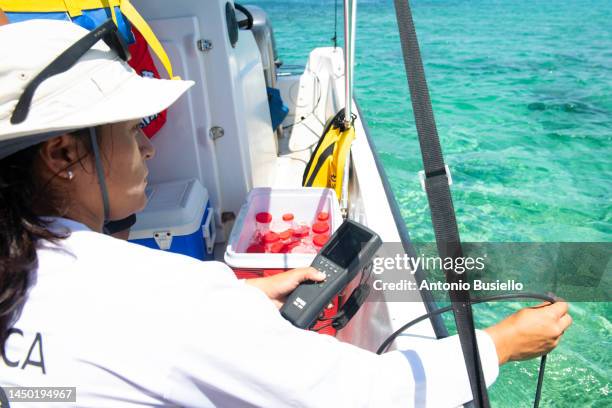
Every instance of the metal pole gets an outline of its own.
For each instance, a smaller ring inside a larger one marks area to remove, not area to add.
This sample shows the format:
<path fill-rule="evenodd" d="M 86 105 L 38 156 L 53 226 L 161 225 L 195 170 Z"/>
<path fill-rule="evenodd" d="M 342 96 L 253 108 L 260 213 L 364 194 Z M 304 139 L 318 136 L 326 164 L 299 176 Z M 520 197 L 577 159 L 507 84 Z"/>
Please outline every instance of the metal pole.
<path fill-rule="evenodd" d="M 344 0 L 344 41 L 345 85 L 345 124 L 350 124 L 352 102 L 351 81 L 351 69 L 350 65 L 351 59 L 350 54 L 351 52 L 350 47 L 351 43 L 350 39 L 351 35 L 350 24 L 350 6 L 351 0 Z"/>
<path fill-rule="evenodd" d="M 354 70 L 355 54 L 356 46 L 355 48 L 356 34 L 357 8 L 357 0 L 351 0 L 352 5 L 351 14 L 352 14 L 350 27 L 351 31 L 350 38 L 350 93 L 349 105 L 351 106 L 351 112 L 352 110 L 352 100 L 354 81 Z M 351 116 L 349 114 L 348 120 L 351 120 Z"/>
<path fill-rule="evenodd" d="M 344 0 L 344 15 L 345 19 L 344 23 L 345 65 L 345 113 L 344 124 L 347 129 L 352 126 L 352 114 L 353 76 L 355 41 L 357 0 Z M 343 171 L 343 180 L 342 191 L 340 199 L 341 210 L 345 218 L 348 214 L 348 197 L 350 166 L 350 150 Z"/>

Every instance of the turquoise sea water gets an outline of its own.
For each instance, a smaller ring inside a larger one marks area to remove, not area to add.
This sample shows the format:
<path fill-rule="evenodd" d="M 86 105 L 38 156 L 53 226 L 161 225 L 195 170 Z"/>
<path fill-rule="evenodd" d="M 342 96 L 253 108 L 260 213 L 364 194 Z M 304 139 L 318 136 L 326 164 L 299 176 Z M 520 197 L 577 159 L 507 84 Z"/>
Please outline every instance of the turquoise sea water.
<path fill-rule="evenodd" d="M 444 154 L 454 176 L 453 195 L 462 237 L 465 241 L 530 242 L 611 242 L 612 238 L 612 1 L 470 1 L 464 0 L 416 1 L 412 5 Z M 421 160 L 412 117 L 392 0 L 359 0 L 355 83 L 356 95 L 414 241 L 431 241 L 433 237 L 426 199 L 417 178 Z M 567 332 L 559 348 L 549 356 L 541 407 L 612 407 L 612 305 L 608 303 L 571 303 L 574 326 Z M 250 1 L 266 10 L 273 22 L 280 58 L 287 64 L 305 64 L 310 48 L 330 45 L 334 33 L 334 0 L 308 0 L 270 1 Z M 535 386 L 537 361 L 506 364 L 491 392 L 494 407 L 531 407 Z M 519 302 L 476 306 L 477 324 L 483 327 L 520 308 Z M 340 0 L 338 36 L 342 37 L 342 4 Z"/>

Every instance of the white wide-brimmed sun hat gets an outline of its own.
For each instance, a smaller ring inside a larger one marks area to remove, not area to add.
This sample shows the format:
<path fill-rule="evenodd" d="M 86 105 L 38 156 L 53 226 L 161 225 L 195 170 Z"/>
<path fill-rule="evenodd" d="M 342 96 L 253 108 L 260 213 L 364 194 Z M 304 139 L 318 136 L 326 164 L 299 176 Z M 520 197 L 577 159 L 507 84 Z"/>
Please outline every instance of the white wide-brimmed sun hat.
<path fill-rule="evenodd" d="M 71 46 L 88 34 L 87 30 L 70 22 L 50 20 L 31 20 L 0 27 L 0 159 L 51 137 L 69 131 L 146 117 L 162 111 L 168 107 L 193 85 L 193 81 L 155 79 L 141 77 L 124 61 L 100 39 L 70 69 L 44 79 L 36 88 L 25 119 L 19 123 L 10 122 L 20 98 L 32 80 Z"/>

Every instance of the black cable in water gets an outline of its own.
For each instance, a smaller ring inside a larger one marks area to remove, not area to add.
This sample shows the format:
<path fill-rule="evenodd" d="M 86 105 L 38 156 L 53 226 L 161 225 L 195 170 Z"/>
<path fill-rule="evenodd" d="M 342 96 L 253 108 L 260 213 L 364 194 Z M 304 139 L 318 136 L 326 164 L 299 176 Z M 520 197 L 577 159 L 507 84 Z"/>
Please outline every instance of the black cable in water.
<path fill-rule="evenodd" d="M 397 330 L 383 342 L 376 352 L 378 354 L 382 354 L 395 339 L 403 332 L 412 326 L 420 322 L 429 318 L 452 310 L 452 306 L 446 306 L 421 316 L 407 323 Z M 546 302 L 555 303 L 556 300 L 550 296 L 534 293 L 521 293 L 519 294 L 509 294 L 495 295 L 472 300 L 471 303 L 474 304 L 495 301 L 513 299 L 534 299 L 541 300 Z M 543 355 L 541 358 L 534 402 L 534 408 L 538 408 L 541 396 L 546 362 L 546 355 Z"/>
<path fill-rule="evenodd" d="M 545 367 L 547 358 L 547 355 L 543 355 L 541 358 L 540 366 L 539 370 L 538 379 L 536 390 L 536 393 L 534 401 L 534 408 L 538 408 L 541 396 L 542 387 L 543 383 Z"/>

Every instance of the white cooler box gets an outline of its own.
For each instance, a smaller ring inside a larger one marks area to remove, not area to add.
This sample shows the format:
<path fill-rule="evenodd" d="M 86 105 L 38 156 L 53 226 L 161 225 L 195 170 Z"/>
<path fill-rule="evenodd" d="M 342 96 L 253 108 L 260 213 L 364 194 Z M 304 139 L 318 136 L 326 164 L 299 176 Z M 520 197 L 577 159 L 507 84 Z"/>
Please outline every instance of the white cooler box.
<path fill-rule="evenodd" d="M 342 223 L 342 217 L 334 190 L 327 188 L 309 188 L 287 189 L 255 188 L 248 194 L 246 203 L 242 206 L 231 233 L 224 257 L 226 264 L 235 269 L 283 269 L 305 267 L 311 264 L 316 254 L 298 253 L 247 253 L 247 250 L 256 231 L 256 213 L 267 212 L 277 218 L 286 213 L 292 213 L 296 220 L 311 222 L 315 221 L 318 213 L 326 211 L 329 215 L 329 234 L 333 233 Z"/>
<path fill-rule="evenodd" d="M 141 212 L 137 214 L 137 221 L 130 231 L 129 241 L 152 248 L 183 254 L 202 260 L 212 260 L 215 238 L 215 231 L 214 212 L 210 205 L 207 191 L 198 180 L 194 179 L 183 180 L 149 185 L 146 191 L 148 202 L 146 208 Z"/>

